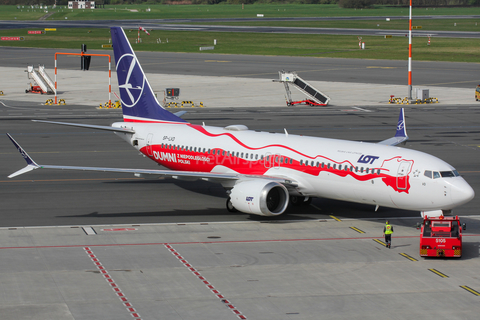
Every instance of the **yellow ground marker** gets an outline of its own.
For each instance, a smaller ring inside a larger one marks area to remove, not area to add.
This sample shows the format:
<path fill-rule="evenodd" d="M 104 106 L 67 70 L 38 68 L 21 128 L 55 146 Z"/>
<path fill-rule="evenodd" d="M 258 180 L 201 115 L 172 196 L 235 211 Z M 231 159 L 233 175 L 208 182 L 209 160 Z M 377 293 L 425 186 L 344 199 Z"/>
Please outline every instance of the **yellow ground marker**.
<path fill-rule="evenodd" d="M 412 257 L 405 253 L 399 253 L 399 254 L 408 259 L 412 261 L 418 261 L 418 260 Z"/>
<path fill-rule="evenodd" d="M 342 220 L 332 215 L 330 215 L 331 218 L 339 222 L 343 221 Z"/>
<path fill-rule="evenodd" d="M 459 286 L 462 288 L 473 294 L 477 296 L 480 296 L 480 293 L 467 286 Z"/>
<path fill-rule="evenodd" d="M 446 278 L 450 277 L 442 273 L 435 269 L 427 269 L 430 271 L 436 274 L 441 277 Z"/>
<path fill-rule="evenodd" d="M 350 227 L 351 229 L 357 232 L 362 234 L 365 233 L 365 232 L 355 227 Z"/>
<path fill-rule="evenodd" d="M 378 239 L 374 239 L 372 240 L 384 246 L 386 246 L 386 244 L 382 241 Z"/>

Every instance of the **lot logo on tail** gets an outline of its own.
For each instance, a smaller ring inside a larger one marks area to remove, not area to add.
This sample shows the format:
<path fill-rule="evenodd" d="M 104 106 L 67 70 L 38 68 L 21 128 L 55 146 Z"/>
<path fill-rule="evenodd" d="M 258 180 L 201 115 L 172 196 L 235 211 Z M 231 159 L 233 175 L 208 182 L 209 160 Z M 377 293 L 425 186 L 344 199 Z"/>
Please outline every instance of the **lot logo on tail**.
<path fill-rule="evenodd" d="M 144 88 L 146 79 L 144 74 L 136 58 L 133 54 L 126 53 L 118 59 L 117 66 L 117 73 L 118 77 L 121 101 L 123 106 L 131 108 L 138 102 L 142 95 Z M 120 69 L 125 72 L 119 72 L 119 68 Z"/>

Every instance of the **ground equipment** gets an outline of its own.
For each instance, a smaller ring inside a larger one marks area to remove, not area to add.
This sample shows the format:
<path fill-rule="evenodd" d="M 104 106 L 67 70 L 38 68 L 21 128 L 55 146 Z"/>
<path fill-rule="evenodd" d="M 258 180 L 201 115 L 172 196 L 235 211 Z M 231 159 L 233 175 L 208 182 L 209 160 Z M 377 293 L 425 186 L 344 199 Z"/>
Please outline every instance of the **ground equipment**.
<path fill-rule="evenodd" d="M 312 106 L 326 106 L 331 99 L 326 95 L 315 88 L 303 79 L 298 76 L 296 72 L 284 71 L 283 70 L 279 72 L 279 80 L 272 80 L 276 82 L 281 82 L 284 84 L 287 96 L 286 95 L 287 105 L 290 106 L 300 104 L 304 104 Z M 292 99 L 291 92 L 289 88 L 289 84 L 293 86 L 298 90 L 308 96 L 310 99 L 303 100 L 299 101 L 293 101 Z"/>
<path fill-rule="evenodd" d="M 436 217 L 431 217 L 425 216 L 421 226 L 420 243 L 420 256 L 425 257 L 456 257 L 460 258 L 462 255 L 462 230 L 466 229 L 465 222 L 462 227 L 458 216 L 452 217 L 446 217 L 442 216 Z"/>

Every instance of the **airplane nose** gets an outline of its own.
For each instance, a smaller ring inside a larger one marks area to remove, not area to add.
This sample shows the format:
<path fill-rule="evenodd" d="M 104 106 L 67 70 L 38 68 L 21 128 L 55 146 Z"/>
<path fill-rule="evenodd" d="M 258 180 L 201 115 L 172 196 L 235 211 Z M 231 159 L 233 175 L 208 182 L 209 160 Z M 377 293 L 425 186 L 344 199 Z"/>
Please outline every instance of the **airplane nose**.
<path fill-rule="evenodd" d="M 462 178 L 460 178 L 452 185 L 451 194 L 452 201 L 455 206 L 458 206 L 466 203 L 470 201 L 474 198 L 475 194 L 475 193 L 472 187 Z"/>

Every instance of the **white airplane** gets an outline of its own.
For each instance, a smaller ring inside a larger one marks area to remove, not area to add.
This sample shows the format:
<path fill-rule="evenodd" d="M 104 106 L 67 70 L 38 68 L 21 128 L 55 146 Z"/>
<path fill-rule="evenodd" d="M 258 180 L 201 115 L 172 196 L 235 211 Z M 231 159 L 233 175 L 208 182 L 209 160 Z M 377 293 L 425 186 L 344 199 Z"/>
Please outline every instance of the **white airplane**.
<path fill-rule="evenodd" d="M 386 207 L 420 211 L 422 215 L 432 217 L 450 213 L 452 209 L 473 199 L 475 192 L 450 164 L 428 154 L 395 146 L 407 140 L 404 113 L 402 108 L 395 136 L 376 144 L 323 138 L 292 135 L 287 132 L 281 133 L 255 132 L 242 125 L 231 125 L 224 128 L 192 124 L 164 109 L 157 100 L 136 56 L 122 28 L 112 26 L 111 31 L 124 121 L 105 126 L 44 121 L 37 121 L 42 122 L 112 131 L 147 157 L 170 170 L 156 170 L 38 165 L 11 136 L 7 134 L 27 162 L 27 166 L 9 176 L 11 178 L 38 168 L 70 170 L 82 170 L 132 173 L 139 177 L 164 176 L 189 180 L 201 179 L 220 183 L 228 192 L 227 207 L 229 211 L 237 210 L 245 213 L 266 216 L 274 216 L 282 214 L 290 203 L 297 205 L 308 203 L 314 197 L 326 198 L 374 205 L 375 209 Z"/>

